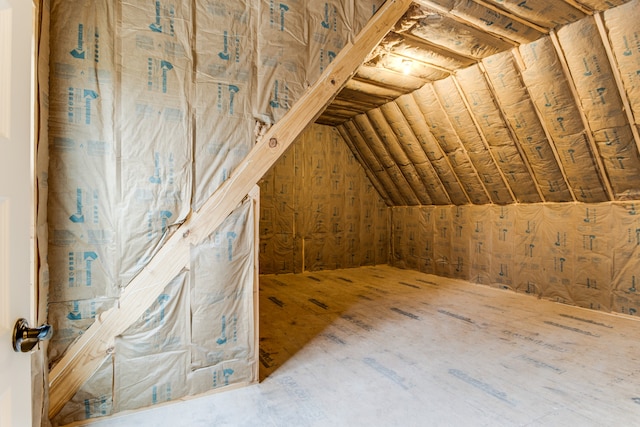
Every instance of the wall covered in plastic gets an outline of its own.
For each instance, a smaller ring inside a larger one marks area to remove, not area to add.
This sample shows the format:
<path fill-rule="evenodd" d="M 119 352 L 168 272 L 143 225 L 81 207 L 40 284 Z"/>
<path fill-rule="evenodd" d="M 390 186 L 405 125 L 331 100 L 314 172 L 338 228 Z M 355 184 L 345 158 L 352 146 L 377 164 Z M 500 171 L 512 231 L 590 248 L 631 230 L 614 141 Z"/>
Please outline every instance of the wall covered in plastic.
<path fill-rule="evenodd" d="M 280 159 L 259 184 L 261 188 L 260 238 L 260 273 L 298 273 L 304 271 L 358 267 L 365 265 L 386 264 L 388 260 L 388 208 L 336 129 L 328 126 L 311 125 Z"/>
<path fill-rule="evenodd" d="M 526 293 L 539 297 L 588 308 L 634 315 L 640 310 L 640 298 L 636 285 L 640 268 L 640 203 L 606 202 L 595 204 L 539 204 L 495 206 L 392 207 L 392 265 Z"/>
<path fill-rule="evenodd" d="M 49 64 L 49 76 L 40 73 L 40 104 L 47 121 L 40 133 L 38 184 L 40 193 L 39 222 L 41 301 L 56 332 L 48 347 L 49 365 L 54 365 L 69 347 L 103 312 L 117 305 L 121 293 L 175 230 L 195 210 L 231 175 L 256 142 L 256 134 L 282 117 L 348 41 L 364 26 L 381 2 L 328 1 L 132 0 L 91 2 L 44 0 L 42 18 L 51 28 L 43 37 L 40 60 Z M 101 367 L 52 421 L 57 425 L 150 405 L 227 386 L 256 381 L 255 315 L 256 261 L 254 220 L 258 195 L 253 194 L 203 244 L 191 249 L 191 264 L 169 284 L 154 305 L 116 341 Z M 307 230 L 319 252 L 343 243 L 321 236 L 328 230 Z M 341 208 L 339 228 L 351 222 L 340 201 L 326 206 Z M 354 231 L 345 230 L 343 239 L 355 241 Z M 360 259 L 347 262 L 360 266 Z"/>

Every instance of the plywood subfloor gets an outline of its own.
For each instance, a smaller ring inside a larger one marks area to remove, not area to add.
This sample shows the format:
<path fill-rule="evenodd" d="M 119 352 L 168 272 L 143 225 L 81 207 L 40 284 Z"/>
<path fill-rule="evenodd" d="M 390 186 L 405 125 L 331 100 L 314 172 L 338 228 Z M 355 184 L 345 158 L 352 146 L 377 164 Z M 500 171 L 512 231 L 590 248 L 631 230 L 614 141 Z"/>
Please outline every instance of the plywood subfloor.
<path fill-rule="evenodd" d="M 640 324 L 636 320 L 576 308 L 496 289 L 385 266 L 367 268 L 261 277 L 260 289 L 261 383 L 247 388 L 198 398 L 96 423 L 101 426 L 158 425 L 219 426 L 574 426 L 640 425 Z"/>

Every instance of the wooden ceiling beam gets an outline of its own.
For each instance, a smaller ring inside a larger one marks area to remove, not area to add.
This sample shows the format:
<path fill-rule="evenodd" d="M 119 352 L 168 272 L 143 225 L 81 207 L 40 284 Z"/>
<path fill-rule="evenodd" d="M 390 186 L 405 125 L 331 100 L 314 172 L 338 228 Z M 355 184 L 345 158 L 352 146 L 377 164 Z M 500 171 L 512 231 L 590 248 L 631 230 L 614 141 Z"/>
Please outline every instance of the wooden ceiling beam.
<path fill-rule="evenodd" d="M 286 115 L 271 127 L 232 174 L 204 204 L 199 211 L 191 212 L 186 221 L 175 230 L 149 262 L 128 285 L 122 293 L 117 306 L 101 314 L 80 338 L 70 346 L 58 363 L 52 368 L 49 375 L 50 396 L 49 417 L 53 418 L 96 371 L 113 350 L 115 338 L 129 328 L 157 298 L 169 282 L 190 263 L 190 247 L 197 245 L 213 233 L 308 125 L 317 118 L 387 33 L 397 22 L 411 5 L 412 0 L 387 0 L 352 42 L 348 42 L 313 86 L 309 87 Z"/>
<path fill-rule="evenodd" d="M 433 63 L 417 58 L 407 55 L 392 51 L 386 53 L 386 55 L 399 58 L 417 62 L 424 65 L 432 68 L 436 70 L 444 72 L 450 74 L 451 74 L 458 68 L 449 68 L 443 67 Z"/>
<path fill-rule="evenodd" d="M 567 4 L 577 9 L 586 15 L 592 15 L 594 12 L 594 10 L 574 0 L 560 0 Z"/>
<path fill-rule="evenodd" d="M 441 52 L 437 52 L 443 54 L 448 57 L 453 58 L 461 62 L 469 61 L 469 64 L 477 62 L 479 58 L 461 53 L 427 40 L 408 32 L 404 32 L 400 33 L 394 33 L 407 40 L 418 44 L 419 45 L 421 44 L 436 51 L 443 51 Z"/>
<path fill-rule="evenodd" d="M 425 6 L 437 12 L 442 15 L 459 23 L 475 29 L 508 43 L 515 47 L 520 45 L 520 42 L 514 39 L 503 36 L 487 30 L 487 27 L 483 27 L 476 24 L 463 17 L 459 16 L 454 10 L 449 10 L 448 8 L 429 0 L 415 0 L 420 4 Z"/>
<path fill-rule="evenodd" d="M 471 0 L 475 3 L 478 4 L 505 16 L 524 25 L 529 27 L 544 34 L 548 34 L 550 28 L 543 27 L 508 11 L 500 8 L 494 5 L 483 0 Z"/>

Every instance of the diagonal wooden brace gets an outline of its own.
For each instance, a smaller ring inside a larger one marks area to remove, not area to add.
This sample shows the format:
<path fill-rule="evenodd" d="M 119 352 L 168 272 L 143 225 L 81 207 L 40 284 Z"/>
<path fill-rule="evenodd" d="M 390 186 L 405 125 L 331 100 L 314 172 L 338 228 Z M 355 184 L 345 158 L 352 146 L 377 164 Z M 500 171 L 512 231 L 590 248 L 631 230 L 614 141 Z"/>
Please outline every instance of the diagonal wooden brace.
<path fill-rule="evenodd" d="M 161 293 L 167 284 L 189 263 L 191 246 L 198 244 L 219 226 L 306 127 L 318 117 L 355 72 L 369 54 L 409 8 L 412 0 L 387 0 L 353 41 L 344 47 L 315 84 L 310 87 L 283 118 L 274 125 L 251 151 L 230 177 L 205 203 L 198 212 L 192 212 L 185 222 L 176 230 L 146 266 L 129 284 L 121 296 L 119 306 L 103 313 L 87 331 L 71 346 L 49 374 L 50 388 L 49 416 L 53 418 L 100 366 L 113 348 L 115 337 L 121 334 L 142 315 Z"/>

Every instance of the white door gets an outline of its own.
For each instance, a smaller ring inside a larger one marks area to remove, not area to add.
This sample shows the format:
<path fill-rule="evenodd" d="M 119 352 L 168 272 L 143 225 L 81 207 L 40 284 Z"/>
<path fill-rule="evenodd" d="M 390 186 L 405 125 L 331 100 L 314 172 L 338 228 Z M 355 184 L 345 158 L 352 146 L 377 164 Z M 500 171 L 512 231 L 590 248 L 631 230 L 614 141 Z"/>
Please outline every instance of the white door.
<path fill-rule="evenodd" d="M 14 352 L 11 337 L 15 321 L 24 316 L 33 327 L 34 300 L 33 247 L 33 165 L 32 98 L 33 29 L 34 9 L 32 0 L 0 0 L 0 427 L 11 426 L 32 426 L 31 403 L 30 354 Z"/>

